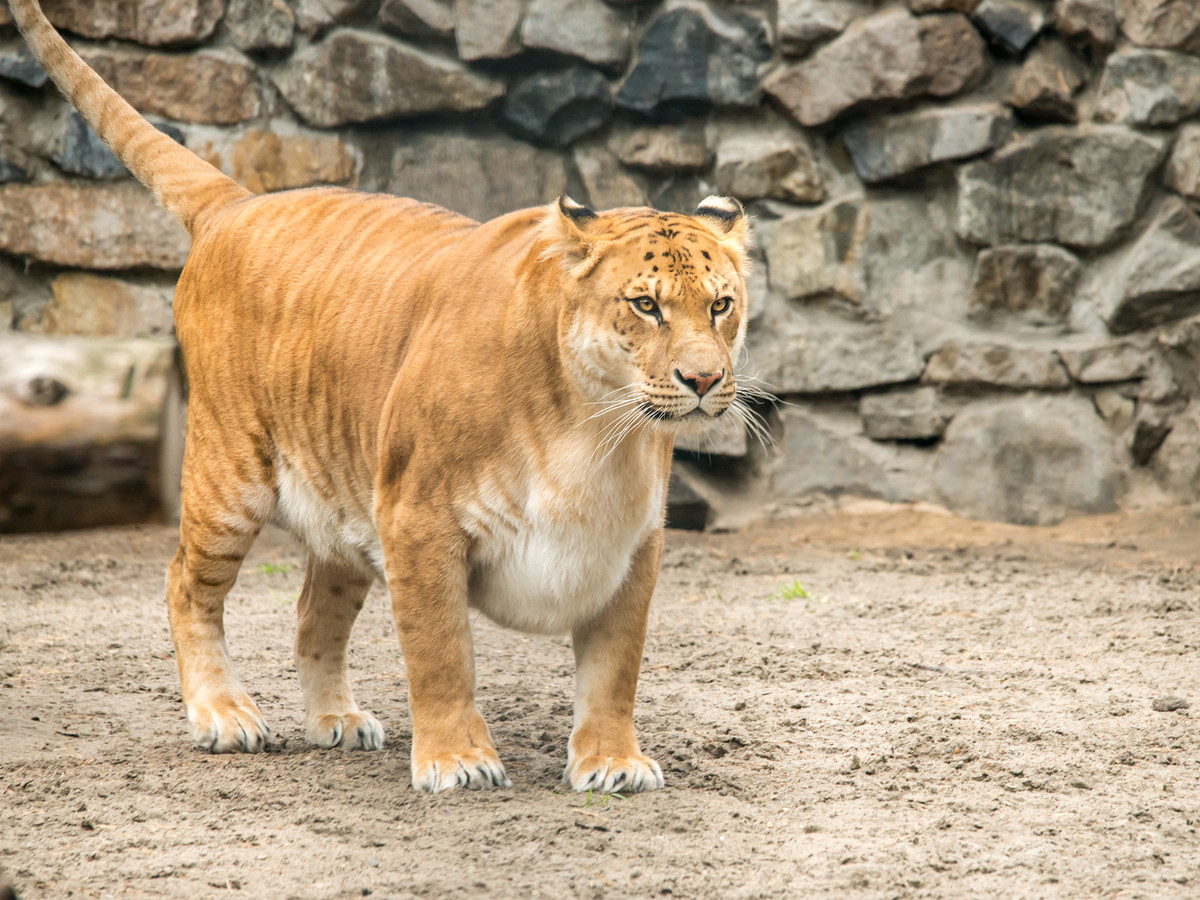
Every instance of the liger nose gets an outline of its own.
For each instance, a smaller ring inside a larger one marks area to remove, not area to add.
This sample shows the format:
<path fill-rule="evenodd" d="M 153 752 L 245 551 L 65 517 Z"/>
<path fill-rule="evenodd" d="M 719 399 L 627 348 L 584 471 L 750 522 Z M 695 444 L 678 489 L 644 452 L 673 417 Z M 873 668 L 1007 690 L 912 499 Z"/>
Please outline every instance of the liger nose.
<path fill-rule="evenodd" d="M 682 374 L 677 368 L 674 373 L 678 378 L 700 397 L 704 396 L 712 387 L 716 383 L 724 377 L 724 371 L 715 374 L 707 372 Z"/>

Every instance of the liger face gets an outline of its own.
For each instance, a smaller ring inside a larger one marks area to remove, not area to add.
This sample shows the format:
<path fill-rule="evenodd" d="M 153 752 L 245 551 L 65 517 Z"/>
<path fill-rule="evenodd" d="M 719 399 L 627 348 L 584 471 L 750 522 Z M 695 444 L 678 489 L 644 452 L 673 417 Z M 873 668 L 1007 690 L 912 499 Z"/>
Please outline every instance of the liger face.
<path fill-rule="evenodd" d="M 595 402 L 608 403 L 671 430 L 702 431 L 726 413 L 738 394 L 732 365 L 741 349 L 747 316 L 745 287 L 740 258 L 702 223 L 689 216 L 643 211 L 612 223 L 615 238 L 606 244 L 596 265 L 579 284 L 584 291 L 580 306 L 579 351 L 597 377 Z"/>

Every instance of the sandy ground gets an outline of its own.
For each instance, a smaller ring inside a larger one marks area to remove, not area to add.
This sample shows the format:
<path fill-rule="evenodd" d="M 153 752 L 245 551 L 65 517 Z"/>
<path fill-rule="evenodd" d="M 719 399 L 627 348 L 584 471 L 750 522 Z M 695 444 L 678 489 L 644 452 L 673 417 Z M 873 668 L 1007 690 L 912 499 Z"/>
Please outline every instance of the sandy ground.
<path fill-rule="evenodd" d="M 174 535 L 156 527 L 3 539 L 0 552 L 0 870 L 21 897 L 382 897 L 621 898 L 1200 897 L 1200 706 L 1160 711 L 1174 696 L 1200 703 L 1200 510 L 1086 520 L 1044 530 L 966 522 L 926 511 L 854 505 L 727 534 L 670 533 L 642 674 L 638 720 L 643 746 L 665 769 L 666 790 L 632 797 L 581 796 L 558 787 L 570 724 L 571 656 L 567 640 L 524 636 L 476 621 L 480 702 L 513 782 L 511 790 L 424 796 L 409 788 L 406 680 L 385 596 L 375 590 L 354 634 L 352 661 L 360 702 L 380 716 L 389 738 L 381 753 L 318 751 L 304 744 L 299 691 L 290 651 L 303 554 L 281 534 L 264 535 L 230 600 L 226 623 L 241 673 L 281 740 L 272 753 L 213 757 L 188 743 L 161 591 Z"/>

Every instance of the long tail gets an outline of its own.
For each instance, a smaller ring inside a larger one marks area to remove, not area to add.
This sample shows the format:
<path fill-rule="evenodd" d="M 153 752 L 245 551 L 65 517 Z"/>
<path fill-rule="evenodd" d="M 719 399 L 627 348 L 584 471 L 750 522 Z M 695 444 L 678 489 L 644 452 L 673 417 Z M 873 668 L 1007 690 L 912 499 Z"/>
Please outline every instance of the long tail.
<path fill-rule="evenodd" d="M 36 0 L 8 0 L 13 17 L 32 52 L 54 82 L 97 134 L 139 181 L 153 192 L 160 204 L 193 233 L 205 213 L 251 196 L 250 192 L 150 124 L 72 50 L 47 19 Z"/>

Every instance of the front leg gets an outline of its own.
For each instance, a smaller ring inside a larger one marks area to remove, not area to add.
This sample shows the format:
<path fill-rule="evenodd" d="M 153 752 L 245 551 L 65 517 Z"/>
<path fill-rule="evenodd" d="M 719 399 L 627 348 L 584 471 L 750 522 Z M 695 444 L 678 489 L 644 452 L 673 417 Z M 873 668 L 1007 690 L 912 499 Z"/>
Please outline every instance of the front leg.
<path fill-rule="evenodd" d="M 633 792 L 661 789 L 665 781 L 658 763 L 641 754 L 633 723 L 633 710 L 646 629 L 649 606 L 659 569 L 663 535 L 660 528 L 637 550 L 627 577 L 614 599 L 598 616 L 573 630 L 573 642 L 577 666 L 574 726 L 568 749 L 568 764 L 562 780 L 576 790 L 623 791 Z"/>
<path fill-rule="evenodd" d="M 475 672 L 472 636 L 468 617 L 466 539 L 452 523 L 437 523 L 436 513 L 423 509 L 408 515 L 395 515 L 382 531 L 389 593 L 408 673 L 410 706 L 413 724 L 412 785 L 417 789 L 433 793 L 460 786 L 475 789 L 511 786 L 474 699 Z"/>

